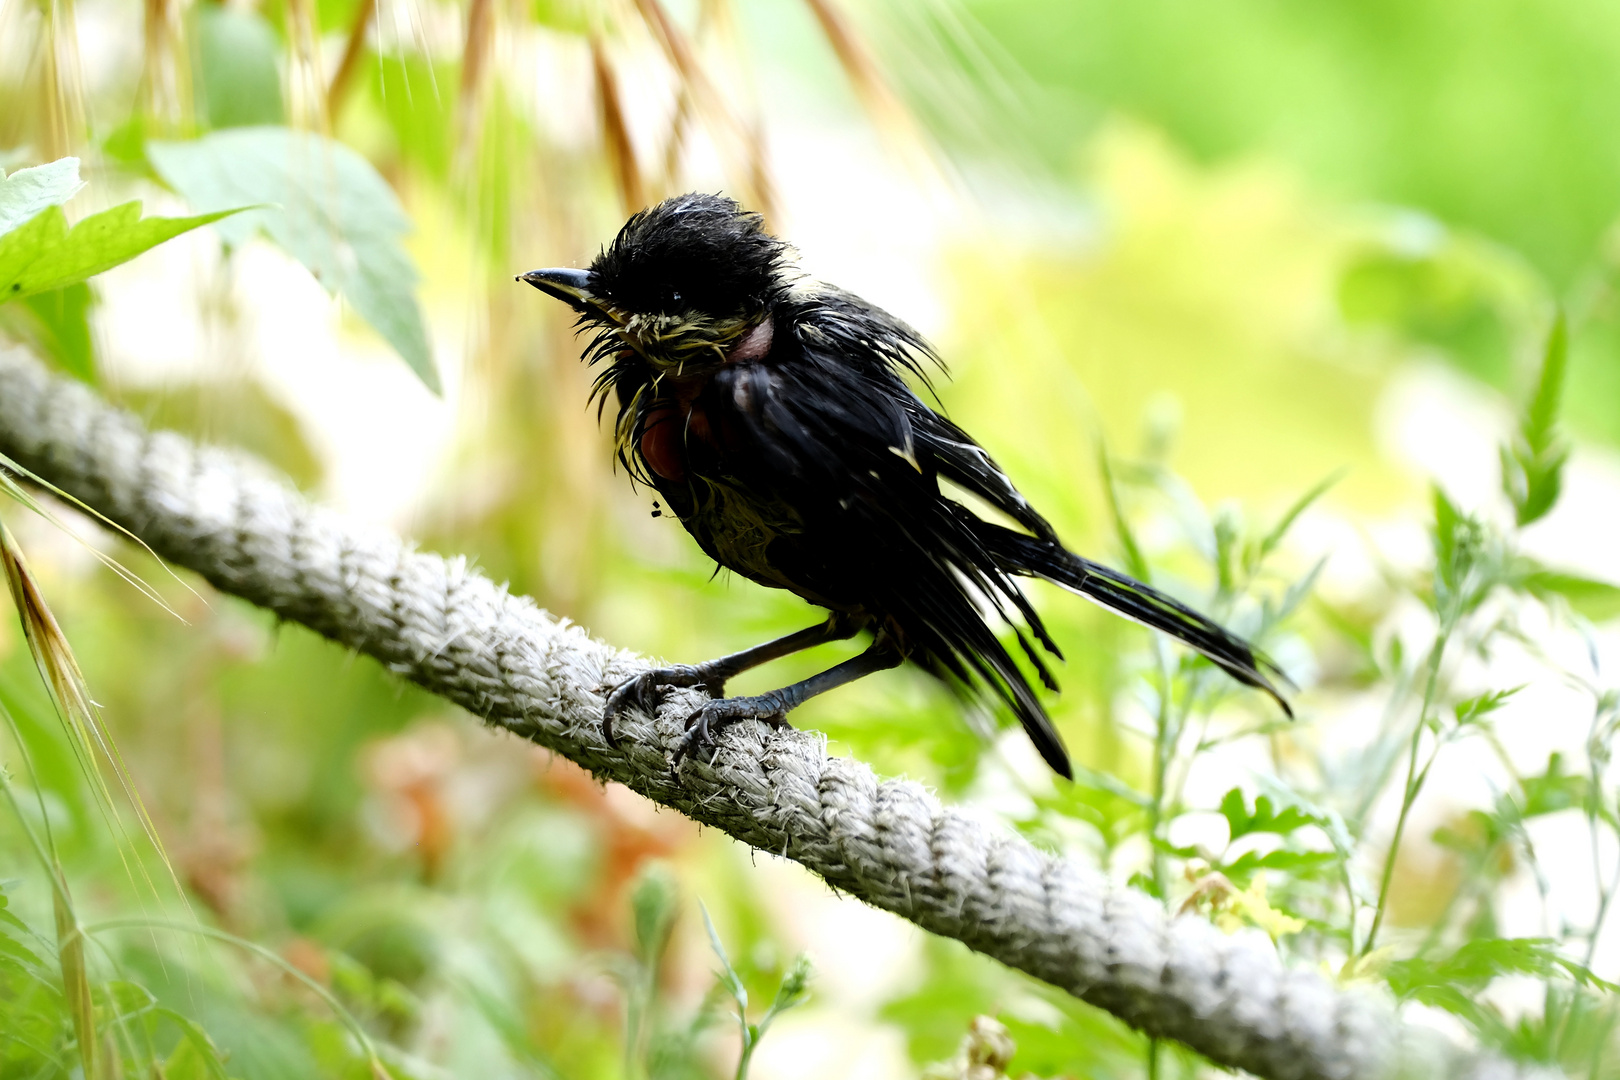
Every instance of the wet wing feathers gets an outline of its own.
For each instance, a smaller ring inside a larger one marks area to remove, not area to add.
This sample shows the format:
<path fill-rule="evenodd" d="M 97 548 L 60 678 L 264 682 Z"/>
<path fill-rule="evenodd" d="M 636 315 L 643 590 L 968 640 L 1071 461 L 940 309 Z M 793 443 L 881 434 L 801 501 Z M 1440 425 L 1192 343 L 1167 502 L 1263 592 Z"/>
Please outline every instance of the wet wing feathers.
<path fill-rule="evenodd" d="M 883 358 L 869 364 L 850 363 L 847 344 L 824 348 L 812 333 L 795 362 L 741 365 L 716 375 L 714 392 L 732 407 L 744 441 L 743 461 L 757 455 L 759 470 L 748 470 L 758 484 L 791 484 L 793 490 L 771 493 L 815 510 L 804 515 L 807 522 L 822 522 L 822 531 L 782 545 L 812 549 L 781 552 L 801 573 L 825 578 L 803 582 L 809 591 L 834 597 L 843 588 L 902 633 L 905 646 L 926 665 L 949 675 L 965 687 L 991 691 L 1012 709 L 1044 757 L 1059 773 L 1070 774 L 1061 742 L 1019 666 L 984 617 L 987 606 L 1015 628 L 1021 620 L 1045 647 L 1057 649 L 1011 573 L 1001 566 L 976 532 L 977 517 L 940 495 L 930 450 L 918 438 L 918 401 Z M 1019 633 L 1024 650 L 1043 682 L 1057 686 L 1039 651 Z"/>

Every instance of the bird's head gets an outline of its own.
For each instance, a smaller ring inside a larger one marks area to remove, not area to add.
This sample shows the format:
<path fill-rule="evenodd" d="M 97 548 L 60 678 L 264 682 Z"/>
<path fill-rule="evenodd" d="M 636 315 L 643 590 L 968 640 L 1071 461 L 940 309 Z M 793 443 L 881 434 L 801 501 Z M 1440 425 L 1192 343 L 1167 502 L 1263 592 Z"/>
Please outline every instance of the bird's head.
<path fill-rule="evenodd" d="M 599 331 L 587 358 L 620 360 L 627 351 L 650 365 L 653 375 L 702 373 L 758 348 L 760 336 L 771 333 L 764 320 L 785 290 L 790 267 L 788 246 L 766 231 L 762 217 L 719 195 L 687 194 L 673 197 L 634 215 L 587 269 L 541 269 L 519 276 L 521 280 L 569 304 L 580 314 L 582 327 Z"/>

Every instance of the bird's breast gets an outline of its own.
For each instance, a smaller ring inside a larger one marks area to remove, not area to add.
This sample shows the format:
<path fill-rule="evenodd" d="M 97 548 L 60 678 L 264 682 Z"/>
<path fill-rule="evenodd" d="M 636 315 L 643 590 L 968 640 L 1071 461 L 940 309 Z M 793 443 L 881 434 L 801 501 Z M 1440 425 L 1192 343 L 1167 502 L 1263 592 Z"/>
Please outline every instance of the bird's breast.
<path fill-rule="evenodd" d="M 654 474 L 663 479 L 677 482 L 684 481 L 693 470 L 695 458 L 705 463 L 715 463 L 728 454 L 735 454 L 741 445 L 736 430 L 705 392 L 712 380 L 709 376 L 667 381 L 664 391 L 649 408 L 643 421 L 639 447 L 642 457 Z"/>

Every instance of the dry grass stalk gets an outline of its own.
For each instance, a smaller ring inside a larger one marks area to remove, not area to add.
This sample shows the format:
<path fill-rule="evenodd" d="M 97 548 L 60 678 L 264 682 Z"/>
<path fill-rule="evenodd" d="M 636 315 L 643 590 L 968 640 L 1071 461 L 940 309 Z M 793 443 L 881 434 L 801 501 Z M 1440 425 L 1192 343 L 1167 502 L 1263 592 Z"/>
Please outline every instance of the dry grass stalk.
<path fill-rule="evenodd" d="M 856 94 L 891 148 L 900 151 L 903 158 L 912 166 L 931 166 L 934 159 L 912 113 L 890 86 L 866 41 L 845 14 L 832 0 L 805 0 L 827 39 Z"/>
<path fill-rule="evenodd" d="M 590 44 L 603 139 L 627 217 L 647 205 L 647 199 L 619 92 L 617 80 L 601 38 L 593 34 Z"/>
<path fill-rule="evenodd" d="M 111 735 L 103 723 L 81 668 L 18 544 L 4 522 L 0 520 L 0 558 L 11 597 L 18 612 L 27 645 L 68 734 L 80 766 L 96 794 L 104 815 L 128 838 L 98 762 L 97 752 L 114 774 L 143 831 L 162 860 L 178 891 L 178 878 L 160 838 Z M 149 888 L 154 886 L 138 858 L 135 863 Z M 128 869 L 128 858 L 120 851 Z"/>
<path fill-rule="evenodd" d="M 290 52 L 287 79 L 289 116 L 293 125 L 302 129 L 324 133 L 329 132 L 329 117 L 326 110 L 326 83 L 322 74 L 318 46 L 318 24 L 313 0 L 287 0 L 285 5 Z"/>
<path fill-rule="evenodd" d="M 681 161 L 685 148 L 685 141 L 690 127 L 692 108 L 691 92 L 683 82 L 678 92 L 676 105 L 669 124 L 669 132 L 664 151 L 659 195 L 673 194 L 680 169 Z"/>
<path fill-rule="evenodd" d="M 72 154 L 85 138 L 84 94 L 76 28 L 72 0 L 42 0 L 45 29 L 44 47 L 41 52 L 41 97 L 43 104 L 41 146 L 46 160 L 54 160 Z"/>
<path fill-rule="evenodd" d="M 184 623 L 185 619 L 169 605 L 155 589 L 119 562 L 78 536 L 69 525 L 16 481 L 13 476 L 20 476 L 40 486 L 94 518 L 103 525 L 134 543 L 156 559 L 155 553 L 136 536 L 77 499 L 22 467 L 5 455 L 0 455 L 0 492 L 37 514 L 82 544 L 97 560 L 167 612 Z M 186 589 L 202 601 L 201 595 L 187 585 Z M 170 571 L 178 583 L 186 584 Z"/>
<path fill-rule="evenodd" d="M 658 0 L 634 0 L 634 6 L 715 135 L 716 144 L 727 163 L 727 170 L 742 190 L 746 202 L 770 221 L 778 216 L 778 199 L 762 154 L 763 143 L 749 126 L 737 117 L 704 69 L 691 42 Z"/>
<path fill-rule="evenodd" d="M 181 129 L 191 114 L 189 65 L 184 47 L 181 23 L 181 0 L 145 0 L 144 13 L 143 70 L 141 88 L 146 115 L 171 132 Z"/>
<path fill-rule="evenodd" d="M 496 17 L 492 0 L 471 0 L 468 9 L 466 34 L 463 52 L 457 116 L 459 165 L 469 171 L 479 144 L 496 36 Z"/>
<path fill-rule="evenodd" d="M 377 0 L 360 0 L 350 30 L 343 55 L 327 89 L 326 111 L 329 118 L 335 123 L 350 89 L 361 58 L 364 52 L 371 27 L 377 15 Z"/>

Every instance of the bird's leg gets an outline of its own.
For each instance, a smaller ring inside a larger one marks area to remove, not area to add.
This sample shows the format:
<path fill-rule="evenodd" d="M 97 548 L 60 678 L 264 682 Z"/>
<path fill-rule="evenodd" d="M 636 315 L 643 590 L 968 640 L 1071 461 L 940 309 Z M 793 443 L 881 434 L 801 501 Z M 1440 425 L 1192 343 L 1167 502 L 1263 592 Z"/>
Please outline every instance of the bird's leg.
<path fill-rule="evenodd" d="M 886 635 L 880 634 L 877 641 L 863 653 L 803 681 L 756 696 L 717 699 L 705 703 L 687 719 L 687 731 L 674 753 L 676 763 L 686 756 L 712 743 L 722 729 L 739 719 L 757 719 L 778 727 L 787 726 L 786 714 L 810 698 L 873 673 L 900 665 L 905 656 Z"/>
<path fill-rule="evenodd" d="M 608 744 L 616 744 L 613 730 L 616 719 L 632 706 L 650 714 L 656 710 L 666 688 L 704 687 L 715 698 L 723 697 L 726 682 L 734 676 L 759 665 L 826 642 L 849 638 L 857 632 L 854 622 L 843 615 L 835 614 L 823 623 L 726 656 L 695 665 L 679 665 L 645 671 L 619 684 L 610 691 L 604 710 L 603 731 Z"/>

